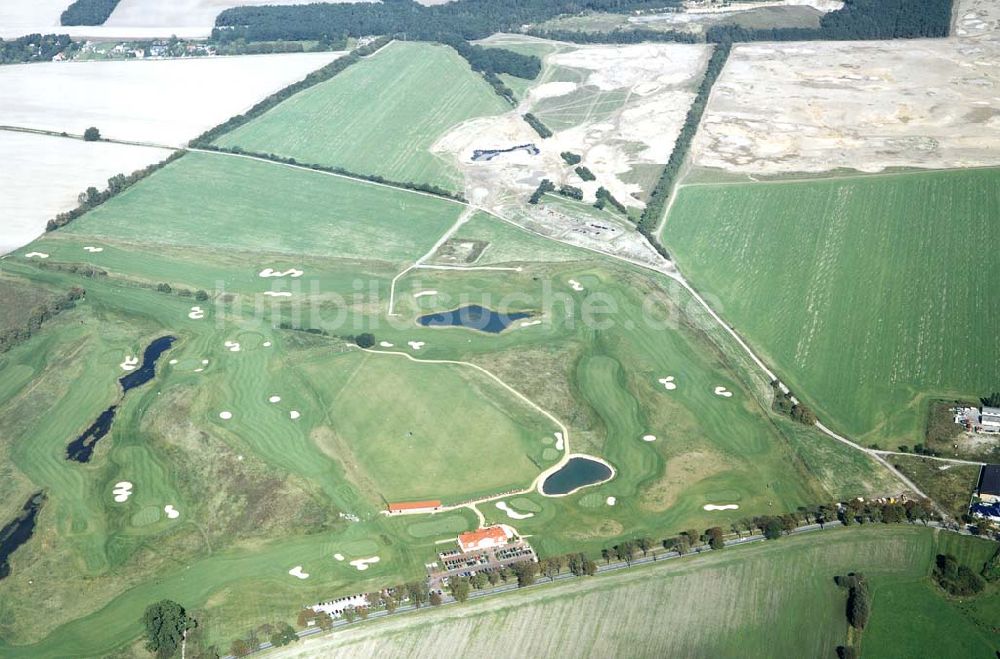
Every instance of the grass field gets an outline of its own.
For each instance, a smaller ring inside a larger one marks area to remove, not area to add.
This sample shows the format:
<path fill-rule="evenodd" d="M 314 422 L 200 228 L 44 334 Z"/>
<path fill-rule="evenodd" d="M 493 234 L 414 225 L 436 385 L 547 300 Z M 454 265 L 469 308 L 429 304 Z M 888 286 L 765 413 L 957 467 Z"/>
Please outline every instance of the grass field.
<path fill-rule="evenodd" d="M 451 127 L 469 119 L 503 112 L 510 109 L 455 51 L 445 46 L 426 43 L 395 42 L 362 63 L 357 64 L 331 80 L 301 92 L 259 118 L 217 140 L 218 145 L 294 157 L 301 162 L 340 166 L 354 172 L 380 175 L 392 180 L 434 184 L 453 190 L 463 190 L 462 179 L 453 164 L 430 152 L 432 144 Z"/>
<path fill-rule="evenodd" d="M 437 656 L 454 653 L 471 654 L 484 653 L 497 638 L 506 638 L 511 655 L 541 657 L 572 656 L 783 656 L 826 657 L 846 641 L 845 593 L 832 582 L 835 575 L 862 570 L 874 584 L 873 619 L 864 641 L 865 656 L 928 656 L 915 639 L 928 639 L 934 657 L 990 657 L 995 640 L 933 590 L 926 577 L 937 549 L 933 530 L 895 527 L 828 531 L 821 537 L 803 536 L 585 579 L 581 579 L 451 607 L 361 625 L 275 653 L 279 657 L 332 656 Z M 915 601 L 901 601 L 897 595 L 915 590 L 919 596 Z"/>
<path fill-rule="evenodd" d="M 748 338 L 799 396 L 815 408 L 823 420 L 862 443 L 893 447 L 922 440 L 926 400 L 931 397 L 978 397 L 996 386 L 992 372 L 979 366 L 1000 360 L 1000 345 L 993 339 L 1000 331 L 1000 307 L 990 302 L 991 282 L 1000 277 L 1000 261 L 992 257 L 999 245 L 991 224 L 1000 208 L 1000 171 L 976 170 L 784 183 L 682 187 L 664 229 L 663 240 L 696 287 L 716 298 L 719 312 Z"/>
<path fill-rule="evenodd" d="M 151 247 L 182 247 L 284 256 L 292 267 L 300 255 L 391 261 L 414 260 L 426 252 L 459 216 L 462 206 L 442 199 L 250 159 L 214 154 L 191 153 L 61 230 L 58 238 L 71 237 L 92 241 L 108 240 Z M 268 262 L 259 266 L 282 267 Z"/>

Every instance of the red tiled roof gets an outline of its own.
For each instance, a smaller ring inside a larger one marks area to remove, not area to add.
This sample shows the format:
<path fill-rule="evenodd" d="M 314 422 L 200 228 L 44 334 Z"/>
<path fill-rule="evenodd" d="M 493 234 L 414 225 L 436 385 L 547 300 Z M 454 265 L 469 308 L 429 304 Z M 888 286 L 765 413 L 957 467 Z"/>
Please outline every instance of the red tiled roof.
<path fill-rule="evenodd" d="M 425 501 L 403 502 L 388 504 L 388 510 L 391 512 L 429 508 L 435 508 L 440 507 L 442 502 L 439 500 L 429 500 Z"/>
<path fill-rule="evenodd" d="M 460 545 L 474 547 L 486 540 L 493 540 L 499 543 L 504 543 L 507 539 L 506 533 L 499 525 L 475 531 L 461 534 L 458 538 Z"/>

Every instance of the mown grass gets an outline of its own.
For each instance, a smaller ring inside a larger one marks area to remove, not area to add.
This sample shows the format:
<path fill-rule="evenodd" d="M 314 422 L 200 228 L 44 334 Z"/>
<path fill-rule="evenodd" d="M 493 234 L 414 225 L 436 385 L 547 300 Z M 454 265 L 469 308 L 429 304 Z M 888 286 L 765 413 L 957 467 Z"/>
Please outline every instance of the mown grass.
<path fill-rule="evenodd" d="M 1000 173 L 996 170 L 959 171 L 736 185 L 702 185 L 681 188 L 663 231 L 664 242 L 697 288 L 717 298 L 718 311 L 747 337 L 780 374 L 830 425 L 864 443 L 894 448 L 899 444 L 912 444 L 922 436 L 926 399 L 975 397 L 995 386 L 990 372 L 979 365 L 1000 360 L 1000 348 L 994 338 L 1000 330 L 1000 307 L 989 302 L 993 292 L 990 283 L 1000 277 L 1000 261 L 992 257 L 1000 246 L 991 222 L 1000 208 Z M 978 236 L 971 248 L 969 236 Z"/>
<path fill-rule="evenodd" d="M 416 42 L 394 42 L 374 55 L 324 83 L 293 96 L 259 118 L 217 140 L 218 145 L 294 157 L 301 162 L 340 166 L 359 173 L 380 175 L 392 180 L 434 184 L 460 192 L 464 186 L 456 166 L 430 150 L 436 140 L 457 124 L 476 117 L 502 113 L 510 109 L 455 51 L 442 45 Z"/>

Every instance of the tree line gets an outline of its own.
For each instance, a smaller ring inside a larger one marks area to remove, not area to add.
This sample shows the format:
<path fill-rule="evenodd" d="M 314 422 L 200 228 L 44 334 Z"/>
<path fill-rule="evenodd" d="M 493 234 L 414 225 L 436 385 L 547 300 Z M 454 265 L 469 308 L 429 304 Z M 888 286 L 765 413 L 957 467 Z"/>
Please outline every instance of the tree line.
<path fill-rule="evenodd" d="M 560 15 L 592 11 L 624 13 L 639 9 L 652 9 L 678 5 L 680 0 L 461 0 L 433 6 L 423 6 L 411 0 L 384 0 L 380 3 L 314 4 L 288 6 L 235 7 L 224 11 L 216 18 L 216 30 L 220 33 L 228 30 L 251 41 L 281 39 L 285 40 L 312 39 L 341 35 L 359 37 L 370 35 L 400 34 L 405 39 L 439 41 L 453 37 L 469 40 L 480 39 L 498 32 L 518 31 L 523 25 L 542 22 Z"/>
<path fill-rule="evenodd" d="M 525 113 L 522 117 L 536 132 L 541 138 L 546 139 L 552 136 L 553 132 L 540 120 L 532 113 Z"/>
<path fill-rule="evenodd" d="M 76 0 L 63 11 L 60 17 L 60 24 L 65 26 L 86 25 L 94 26 L 103 24 L 109 17 L 119 3 L 119 0 Z"/>
<path fill-rule="evenodd" d="M 953 0 L 845 0 L 844 6 L 839 10 L 827 13 L 820 19 L 820 28 L 751 28 L 735 25 L 722 25 L 709 28 L 706 32 L 706 41 L 720 43 L 755 41 L 853 40 L 928 38 L 947 37 L 950 31 Z"/>
<path fill-rule="evenodd" d="M 698 43 L 702 41 L 701 37 L 693 33 L 674 31 L 642 29 L 616 29 L 604 32 L 569 30 L 557 30 L 530 28 L 522 32 L 528 35 L 544 39 L 582 44 L 631 44 L 647 42 L 688 43 Z"/>
<path fill-rule="evenodd" d="M 27 314 L 22 325 L 17 327 L 10 327 L 0 330 L 0 355 L 16 345 L 27 340 L 41 329 L 43 324 L 65 310 L 74 308 L 76 301 L 82 299 L 85 295 L 85 291 L 82 287 L 73 286 L 64 294 L 55 297 L 32 308 Z"/>
<path fill-rule="evenodd" d="M 80 44 L 72 40 L 70 36 L 65 34 L 44 34 L 35 33 L 9 40 L 0 39 L 0 64 L 8 64 L 50 61 L 59 53 L 64 53 L 68 56 L 80 48 Z"/>
<path fill-rule="evenodd" d="M 52 231 L 64 226 L 132 186 L 156 171 L 185 155 L 186 151 L 180 150 L 172 153 L 163 160 L 127 175 L 119 173 L 108 179 L 108 186 L 103 191 L 92 186 L 78 196 L 78 206 L 72 210 L 58 214 L 55 218 L 49 220 L 46 226 L 46 231 Z"/>

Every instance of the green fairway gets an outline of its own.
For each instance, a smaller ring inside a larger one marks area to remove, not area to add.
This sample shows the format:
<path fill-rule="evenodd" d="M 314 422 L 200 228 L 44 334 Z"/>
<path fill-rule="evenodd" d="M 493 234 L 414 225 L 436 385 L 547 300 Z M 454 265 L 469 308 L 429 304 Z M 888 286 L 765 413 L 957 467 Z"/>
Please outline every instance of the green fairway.
<path fill-rule="evenodd" d="M 437 198 L 267 162 L 215 154 L 191 153 L 57 232 L 61 236 L 94 242 L 106 239 L 122 244 L 140 244 L 145 248 L 160 246 L 238 252 L 283 256 L 282 262 L 247 262 L 247 266 L 256 269 L 298 267 L 295 258 L 301 255 L 393 261 L 414 260 L 426 252 L 460 215 L 462 206 Z"/>
<path fill-rule="evenodd" d="M 279 657 L 332 656 L 402 656 L 414 653 L 475 655 L 486 651 L 497 637 L 511 639 L 511 655 L 539 657 L 572 656 L 600 657 L 731 656 L 827 657 L 846 641 L 845 592 L 834 585 L 833 576 L 851 571 L 863 571 L 875 585 L 872 623 L 862 646 L 866 656 L 992 657 L 981 629 L 937 596 L 926 578 L 935 552 L 935 531 L 910 526 L 827 531 L 675 561 L 566 582 L 385 621 L 374 621 L 278 652 Z M 895 648 L 883 644 L 882 625 L 896 625 L 902 633 L 916 632 Z M 904 592 L 918 596 L 914 601 L 901 601 L 895 596 Z M 928 639 L 923 647 L 915 639 Z"/>
<path fill-rule="evenodd" d="M 357 173 L 376 174 L 391 180 L 433 184 L 459 192 L 464 186 L 455 165 L 430 151 L 435 142 L 455 125 L 473 118 L 500 113 L 511 109 L 455 51 L 442 45 L 418 42 L 393 42 L 382 50 L 330 80 L 291 97 L 266 114 L 217 140 L 217 145 L 293 157 L 302 162 L 335 165 Z"/>
<path fill-rule="evenodd" d="M 978 397 L 996 388 L 994 373 L 980 366 L 1000 361 L 1000 305 L 993 303 L 993 282 L 1000 280 L 1000 260 L 995 257 L 1000 244 L 993 222 L 1000 211 L 1000 170 L 970 170 L 795 182 L 681 187 L 662 234 L 665 243 L 696 287 L 716 298 L 720 314 L 739 329 L 791 387 L 816 410 L 822 420 L 866 445 L 874 443 L 888 447 L 914 443 L 923 433 L 925 402 L 929 397 Z"/>

